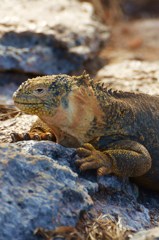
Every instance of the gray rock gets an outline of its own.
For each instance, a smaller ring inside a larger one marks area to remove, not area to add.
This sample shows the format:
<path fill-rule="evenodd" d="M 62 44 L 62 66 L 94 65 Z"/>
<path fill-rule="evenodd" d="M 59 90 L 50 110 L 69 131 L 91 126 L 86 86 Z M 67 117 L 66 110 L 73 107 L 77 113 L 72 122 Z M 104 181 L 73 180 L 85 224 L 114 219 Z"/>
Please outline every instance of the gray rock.
<path fill-rule="evenodd" d="M 129 91 L 138 91 L 150 94 L 159 94 L 159 70 L 158 66 L 159 62 L 158 61 L 154 62 L 149 62 L 143 61 L 145 62 L 134 60 L 126 60 L 121 62 L 108 65 L 104 67 L 98 72 L 97 77 L 98 81 L 99 81 L 103 83 L 108 87 L 118 90 Z"/>
<path fill-rule="evenodd" d="M 37 120 L 37 116 L 29 116 L 25 114 L 21 115 L 20 115 L 14 118 L 8 119 L 5 121 L 1 121 L 0 124 L 0 143 L 5 142 L 11 142 L 11 133 L 15 132 L 16 130 L 19 134 L 20 133 L 28 132 L 30 129 L 33 123 Z"/>
<path fill-rule="evenodd" d="M 139 194 L 138 189 L 138 187 L 134 184 L 130 182 L 128 178 L 121 178 L 116 176 L 112 176 L 111 174 L 105 176 L 99 177 L 97 181 L 100 189 L 107 189 L 111 195 L 112 194 L 118 192 L 122 193 L 128 196 L 130 196 L 135 200 L 136 200 Z"/>
<path fill-rule="evenodd" d="M 99 188 L 98 194 L 97 194 L 93 197 L 95 204 L 95 208 L 104 215 L 108 215 L 113 216 L 116 220 L 120 219 L 122 227 L 126 229 L 132 231 L 137 231 L 151 226 L 151 221 L 149 211 L 143 204 L 138 202 L 139 192 L 137 186 L 132 183 L 130 183 L 128 179 L 122 179 L 115 176 L 109 175 L 108 176 L 100 177 L 98 180 L 98 190 Z"/>
<path fill-rule="evenodd" d="M 69 161 L 74 150 L 69 149 L 67 150 L 60 146 L 52 143 L 42 143 L 30 142 L 26 143 L 22 142 L 17 144 L 2 144 L 0 147 L 0 176 L 1 174 L 0 183 L 1 187 L 0 192 L 0 197 L 1 201 L 0 208 L 0 239 L 6 240 L 11 239 L 21 240 L 36 239 L 33 235 L 33 232 L 36 227 L 41 227 L 51 229 L 61 225 L 68 225 L 75 226 L 79 218 L 80 211 L 88 210 L 92 205 L 92 200 L 84 186 L 78 182 L 76 173 L 71 170 L 67 165 L 65 160 Z M 48 154 L 50 157 L 44 156 L 44 153 Z"/>
<path fill-rule="evenodd" d="M 120 218 L 121 226 L 124 228 L 131 231 L 137 231 L 145 229 L 149 227 L 151 227 L 151 221 L 150 217 L 149 210 L 141 204 L 139 204 L 137 200 L 136 202 L 132 197 L 121 192 L 118 192 L 113 194 L 109 194 L 109 192 L 105 191 L 105 194 L 99 194 L 95 199 L 95 203 L 94 207 L 99 210 L 98 211 L 104 215 L 113 216 L 116 221 Z"/>
<path fill-rule="evenodd" d="M 31 2 L 24 0 L 14 0 L 14 4 L 7 0 L 1 7 L 0 12 L 1 17 L 0 24 L 0 70 L 6 71 L 9 70 L 40 74 L 48 74 L 67 73 L 79 69 L 86 60 L 93 58 L 100 48 L 101 44 L 107 40 L 109 35 L 108 28 L 93 18 L 93 6 L 89 3 L 81 3 L 76 0 L 62 0 L 58 1 L 40 0 Z"/>
<path fill-rule="evenodd" d="M 65 225 L 75 226 L 79 219 L 81 211 L 88 211 L 92 216 L 96 217 L 100 213 L 110 215 L 115 218 L 120 217 L 123 226 L 130 230 L 138 230 L 150 226 L 150 220 L 149 211 L 141 204 L 137 203 L 136 190 L 135 186 L 126 181 L 122 181 L 114 176 L 107 176 L 100 178 L 96 178 L 95 174 L 87 173 L 79 174 L 74 162 L 76 158 L 74 149 L 65 148 L 57 144 L 47 141 L 36 142 L 36 141 L 25 141 L 12 144 L 0 144 L 0 173 L 1 177 L 0 182 L 1 185 L 0 194 L 1 201 L 0 208 L 0 239 L 7 240 L 14 236 L 16 240 L 27 239 L 37 239 L 33 234 L 34 229 L 38 227 L 42 227 L 46 229 L 52 229 L 58 226 Z"/>
<path fill-rule="evenodd" d="M 155 227 L 157 228 L 153 228 L 149 230 L 141 231 L 133 235 L 130 239 L 133 240 L 158 240 L 159 238 L 159 227 Z"/>

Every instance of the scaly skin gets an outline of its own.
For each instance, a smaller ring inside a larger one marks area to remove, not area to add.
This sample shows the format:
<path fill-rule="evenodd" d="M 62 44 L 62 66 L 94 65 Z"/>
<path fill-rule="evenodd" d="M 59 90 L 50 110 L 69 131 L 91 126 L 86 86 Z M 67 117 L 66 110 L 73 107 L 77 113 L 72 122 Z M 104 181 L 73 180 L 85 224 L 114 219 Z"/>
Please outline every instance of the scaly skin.
<path fill-rule="evenodd" d="M 159 190 L 159 97 L 140 93 L 136 94 L 137 93 L 120 92 L 109 90 L 102 85 L 93 83 L 93 82 L 86 73 L 78 77 L 65 75 L 56 75 L 39 77 L 28 80 L 22 84 L 13 96 L 15 105 L 25 113 L 37 115 L 40 119 L 35 124 L 27 135 L 27 139 L 52 139 L 66 147 L 77 147 L 77 153 L 82 158 L 76 162 L 82 170 L 97 169 L 97 175 L 104 175 L 110 173 L 125 177 L 131 177 L 139 184 L 150 189 Z M 24 137 L 22 136 L 18 138 L 19 134 L 13 134 L 13 138 L 18 140 Z"/>

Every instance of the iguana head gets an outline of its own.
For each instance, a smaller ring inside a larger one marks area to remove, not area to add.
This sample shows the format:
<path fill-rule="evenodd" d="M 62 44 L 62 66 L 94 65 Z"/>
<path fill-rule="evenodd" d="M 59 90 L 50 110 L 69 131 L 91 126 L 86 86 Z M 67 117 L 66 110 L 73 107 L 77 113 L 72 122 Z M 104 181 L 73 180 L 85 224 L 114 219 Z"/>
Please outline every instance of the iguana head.
<path fill-rule="evenodd" d="M 85 74 L 82 75 L 78 77 L 61 74 L 59 75 L 55 75 L 38 77 L 31 79 L 29 79 L 20 85 L 20 86 L 17 90 L 13 95 L 13 99 L 15 104 L 19 109 L 28 114 L 42 116 L 40 115 L 46 114 L 52 116 L 55 114 L 59 106 L 61 105 L 65 108 L 67 108 L 69 104 L 68 99 L 69 94 L 71 93 L 82 85 L 88 85 L 90 80 L 89 75 Z"/>
<path fill-rule="evenodd" d="M 45 114 L 54 114 L 56 109 L 60 103 L 62 96 L 63 96 L 68 93 L 71 89 L 71 83 L 66 75 L 61 75 L 59 76 L 54 75 L 50 76 L 46 76 L 38 77 L 31 79 L 29 79 L 23 83 L 21 85 L 15 93 L 14 92 L 13 98 L 15 105 L 24 112 L 28 114 L 40 115 Z"/>
<path fill-rule="evenodd" d="M 87 133 L 96 121 L 97 115 L 100 119 L 100 108 L 96 98 L 94 94 L 92 81 L 89 76 L 90 75 L 84 73 L 83 75 L 76 77 L 77 76 L 60 75 L 44 76 L 31 79 L 28 80 L 21 85 L 18 90 L 14 93 L 13 97 L 15 104 L 19 109 L 28 114 L 36 115 L 43 121 L 51 128 L 55 126 L 65 132 L 75 137 L 81 138 L 81 142 L 88 141 L 86 137 Z M 92 132 L 94 133 L 94 129 Z"/>

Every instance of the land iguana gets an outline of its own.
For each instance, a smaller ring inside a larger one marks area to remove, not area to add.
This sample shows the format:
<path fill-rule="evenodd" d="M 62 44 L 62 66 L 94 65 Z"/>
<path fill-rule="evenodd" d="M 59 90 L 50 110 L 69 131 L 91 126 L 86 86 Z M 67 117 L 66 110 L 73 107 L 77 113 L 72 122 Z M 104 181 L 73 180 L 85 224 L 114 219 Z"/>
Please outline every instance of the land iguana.
<path fill-rule="evenodd" d="M 103 86 L 103 84 L 93 82 L 89 75 L 85 73 L 80 76 L 71 76 L 63 74 L 38 77 L 25 81 L 14 94 L 13 98 L 16 106 L 25 113 L 38 116 L 39 120 L 34 124 L 29 133 L 22 135 L 15 133 L 11 134 L 14 141 L 22 139 L 51 139 L 64 146 L 69 147 L 76 147 L 80 159 L 76 161 L 81 170 L 97 169 L 97 175 L 113 174 L 123 177 L 130 177 L 138 184 L 153 190 L 159 190 L 159 96 L 153 96 L 142 93 L 135 93 L 118 91 L 114 91 Z"/>

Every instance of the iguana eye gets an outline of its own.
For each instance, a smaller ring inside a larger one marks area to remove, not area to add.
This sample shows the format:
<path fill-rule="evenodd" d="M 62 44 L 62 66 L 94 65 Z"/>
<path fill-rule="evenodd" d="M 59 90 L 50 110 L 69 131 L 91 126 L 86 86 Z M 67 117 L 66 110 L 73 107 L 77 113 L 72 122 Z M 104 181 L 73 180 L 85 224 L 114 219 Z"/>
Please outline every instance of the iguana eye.
<path fill-rule="evenodd" d="M 40 88 L 39 88 L 35 90 L 37 93 L 43 93 L 44 91 L 44 89 Z"/>
<path fill-rule="evenodd" d="M 45 90 L 44 88 L 38 88 L 33 90 L 34 95 L 39 96 L 40 96 L 44 95 L 46 91 Z"/>

